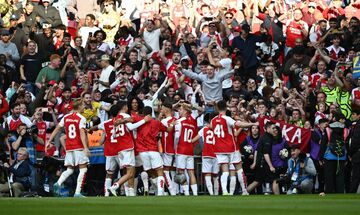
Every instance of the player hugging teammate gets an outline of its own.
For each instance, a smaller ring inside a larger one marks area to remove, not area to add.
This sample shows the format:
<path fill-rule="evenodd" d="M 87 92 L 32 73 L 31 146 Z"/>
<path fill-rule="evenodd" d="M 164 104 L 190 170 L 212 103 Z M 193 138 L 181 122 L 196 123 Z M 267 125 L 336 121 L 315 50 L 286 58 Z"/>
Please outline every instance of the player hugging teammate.
<path fill-rule="evenodd" d="M 135 196 L 137 192 L 137 179 L 136 175 L 140 174 L 144 190 L 144 195 L 149 195 L 149 181 L 156 196 L 162 196 L 167 194 L 174 195 L 181 194 L 190 195 L 190 188 L 193 195 L 198 195 L 198 188 L 194 165 L 194 149 L 197 143 L 202 143 L 202 172 L 205 178 L 205 184 L 210 195 L 218 195 L 220 191 L 224 195 L 232 195 L 233 190 L 230 185 L 230 194 L 227 189 L 230 172 L 238 179 L 243 195 L 248 195 L 246 188 L 246 178 L 242 168 L 241 156 L 238 145 L 235 140 L 234 128 L 248 127 L 258 124 L 237 121 L 226 115 L 226 101 L 219 101 L 216 106 L 217 114 L 205 114 L 204 119 L 204 126 L 198 132 L 198 124 L 191 105 L 185 102 L 181 102 L 178 109 L 165 100 L 160 107 L 159 114 L 155 119 L 152 107 L 146 106 L 137 113 L 129 112 L 127 102 L 119 101 L 109 109 L 110 119 L 100 123 L 96 128 L 104 131 L 101 142 L 104 146 L 104 154 L 106 158 L 106 176 L 104 186 L 105 196 L 118 195 L 119 188 L 123 186 L 126 196 Z M 50 147 L 52 141 L 60 130 L 64 127 L 66 136 L 65 146 L 66 150 L 65 165 L 67 169 L 61 175 L 54 187 L 55 194 L 59 195 L 59 189 L 67 178 L 73 173 L 75 168 L 79 168 L 75 197 L 83 197 L 81 190 L 89 161 L 89 151 L 85 127 L 86 119 L 81 115 L 83 102 L 79 100 L 75 100 L 72 113 L 65 115 L 52 134 L 46 148 Z M 113 179 L 116 172 L 119 172 L 120 179 Z"/>

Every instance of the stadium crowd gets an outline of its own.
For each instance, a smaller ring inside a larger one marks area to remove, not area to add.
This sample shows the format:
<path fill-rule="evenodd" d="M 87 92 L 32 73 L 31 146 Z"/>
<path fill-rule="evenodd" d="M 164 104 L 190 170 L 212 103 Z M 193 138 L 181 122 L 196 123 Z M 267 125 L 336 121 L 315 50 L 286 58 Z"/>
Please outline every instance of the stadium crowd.
<path fill-rule="evenodd" d="M 154 194 L 159 195 L 227 195 L 320 193 L 357 193 L 360 180 L 360 0 L 136 0 L 0 0 L 1 35 L 0 48 L 0 129 L 0 195 L 22 196 L 34 194 L 45 196 L 124 195 L 129 196 Z"/>

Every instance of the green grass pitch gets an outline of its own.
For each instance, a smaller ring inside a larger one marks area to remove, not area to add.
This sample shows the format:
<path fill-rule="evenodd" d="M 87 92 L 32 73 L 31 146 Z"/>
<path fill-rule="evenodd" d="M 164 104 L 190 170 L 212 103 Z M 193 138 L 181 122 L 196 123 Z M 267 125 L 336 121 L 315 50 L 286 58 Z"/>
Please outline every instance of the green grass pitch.
<path fill-rule="evenodd" d="M 346 214 L 355 215 L 360 213 L 360 195 L 327 195 L 323 198 L 316 195 L 295 195 L 289 196 L 283 195 L 281 196 L 219 196 L 215 197 L 209 196 L 187 197 L 183 196 L 173 197 L 115 197 L 105 198 L 101 197 L 77 198 L 0 198 L 0 214 L 5 215 L 9 214 L 14 215 L 22 214 L 29 215 L 66 215 L 75 214 L 79 215 L 86 214 L 86 215 L 119 214 L 125 215 L 132 214 L 150 215 L 155 214 L 169 214 L 167 215 L 180 214 L 186 215 L 193 214 L 237 214 L 256 215 L 254 214 L 294 215 L 298 214 L 307 215 L 332 215 L 330 214 L 341 215 Z"/>

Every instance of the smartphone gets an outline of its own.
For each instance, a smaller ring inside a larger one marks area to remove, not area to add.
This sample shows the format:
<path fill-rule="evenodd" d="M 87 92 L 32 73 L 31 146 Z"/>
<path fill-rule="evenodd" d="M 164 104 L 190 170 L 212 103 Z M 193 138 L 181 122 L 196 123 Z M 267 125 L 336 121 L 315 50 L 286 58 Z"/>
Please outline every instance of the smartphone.
<path fill-rule="evenodd" d="M 162 13 L 162 16 L 166 16 L 164 17 L 169 16 L 170 16 L 170 12 L 166 12 Z"/>
<path fill-rule="evenodd" d="M 48 112 L 49 110 L 49 108 L 42 108 L 42 112 Z"/>
<path fill-rule="evenodd" d="M 93 33 L 91 32 L 89 32 L 89 37 L 92 37 L 93 35 Z"/>

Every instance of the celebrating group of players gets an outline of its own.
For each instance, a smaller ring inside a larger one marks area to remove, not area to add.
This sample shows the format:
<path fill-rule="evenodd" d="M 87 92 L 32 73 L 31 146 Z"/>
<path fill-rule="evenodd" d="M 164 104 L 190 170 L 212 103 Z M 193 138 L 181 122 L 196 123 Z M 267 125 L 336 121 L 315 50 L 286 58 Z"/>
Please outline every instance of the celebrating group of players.
<path fill-rule="evenodd" d="M 220 168 L 222 173 L 220 179 L 222 195 L 232 195 L 227 189 L 228 178 L 230 174 L 237 175 L 243 195 L 248 195 L 246 188 L 246 178 L 242 168 L 239 147 L 235 141 L 234 134 L 236 128 L 249 127 L 258 123 L 248 123 L 234 120 L 226 115 L 226 101 L 219 101 L 216 106 L 218 114 L 206 114 L 204 118 L 204 127 L 199 130 L 195 119 L 191 116 L 192 110 L 191 105 L 187 103 L 181 103 L 178 112 L 178 120 L 174 117 L 172 104 L 164 102 L 161 106 L 159 120 L 154 118 L 152 108 L 148 106 L 144 107 L 142 115 L 133 114 L 129 115 L 127 101 L 120 101 L 110 108 L 111 119 L 101 123 L 97 128 L 104 130 L 104 153 L 106 160 L 105 196 L 117 195 L 117 191 L 123 184 L 126 196 L 136 196 L 134 178 L 136 171 L 142 167 L 141 178 L 144 185 L 144 193 L 149 194 L 149 178 L 156 188 L 156 194 L 160 196 L 165 194 L 165 185 L 171 195 L 176 195 L 181 189 L 185 195 L 190 195 L 189 184 L 193 195 L 198 195 L 197 183 L 194 171 L 194 147 L 201 137 L 203 143 L 202 160 L 202 172 L 205 177 L 206 186 L 210 195 L 219 195 L 219 181 L 217 176 Z M 86 120 L 80 113 L 82 109 L 82 101 L 79 99 L 74 101 L 73 112 L 64 116 L 59 124 L 52 134 L 45 148 L 49 148 L 54 138 L 61 129 L 65 127 L 66 141 L 66 150 L 65 163 L 66 169 L 54 185 L 54 194 L 59 193 L 59 189 L 63 183 L 74 171 L 75 166 L 80 168 L 74 197 L 82 197 L 81 190 L 87 169 L 90 153 L 87 145 L 86 130 Z M 117 168 L 122 169 L 122 177 L 112 184 L 114 174 Z M 184 176 L 187 170 L 188 179 Z M 159 137 L 161 137 L 161 144 L 159 144 Z"/>

